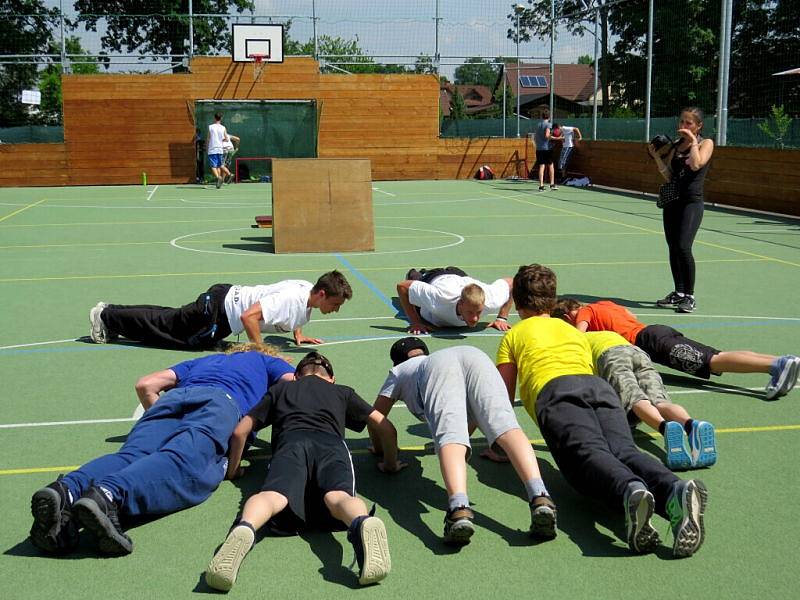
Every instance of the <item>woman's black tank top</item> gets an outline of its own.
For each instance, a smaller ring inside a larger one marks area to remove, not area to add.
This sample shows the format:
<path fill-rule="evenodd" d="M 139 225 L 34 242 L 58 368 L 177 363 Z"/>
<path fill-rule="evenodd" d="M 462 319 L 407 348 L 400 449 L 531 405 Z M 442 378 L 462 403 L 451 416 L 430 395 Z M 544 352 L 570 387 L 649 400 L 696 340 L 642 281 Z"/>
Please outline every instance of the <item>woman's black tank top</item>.
<path fill-rule="evenodd" d="M 686 164 L 691 148 L 684 153 L 678 153 L 677 146 L 670 163 L 673 180 L 677 181 L 679 186 L 680 197 L 685 200 L 690 201 L 703 201 L 703 194 L 704 182 L 710 163 L 710 161 L 704 165 L 701 169 L 694 171 Z M 698 143 L 703 139 L 698 134 L 697 139 Z"/>

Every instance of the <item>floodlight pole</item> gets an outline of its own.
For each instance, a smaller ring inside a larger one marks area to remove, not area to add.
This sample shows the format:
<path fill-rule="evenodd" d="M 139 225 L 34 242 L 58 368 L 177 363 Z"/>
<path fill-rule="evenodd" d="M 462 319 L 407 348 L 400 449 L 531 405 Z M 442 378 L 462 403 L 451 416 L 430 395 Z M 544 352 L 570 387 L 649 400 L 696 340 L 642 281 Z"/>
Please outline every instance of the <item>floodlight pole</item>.
<path fill-rule="evenodd" d="M 193 1 L 189 0 L 188 4 L 189 26 L 189 41 L 188 56 L 189 64 L 191 65 L 193 54 L 193 39 L 194 35 L 193 24 Z"/>
<path fill-rule="evenodd" d="M 727 141 L 728 88 L 729 84 L 730 50 L 732 18 L 732 0 L 722 0 L 721 9 L 719 67 L 717 101 L 717 112 L 716 143 L 720 146 L 726 145 Z"/>
<path fill-rule="evenodd" d="M 66 45 L 65 40 L 64 21 L 63 4 L 63 0 L 59 0 L 60 25 L 61 45 L 61 70 L 62 74 L 66 72 Z"/>
<path fill-rule="evenodd" d="M 315 6 L 315 0 L 312 0 L 312 24 L 314 47 L 314 60 L 318 60 L 318 50 L 317 27 L 317 20 Z"/>
<path fill-rule="evenodd" d="M 645 128 L 644 141 L 648 142 L 650 138 L 651 102 L 652 86 L 653 41 L 654 0 L 649 0 L 648 13 L 647 48 L 647 74 L 646 85 Z"/>
<path fill-rule="evenodd" d="M 597 139 L 597 122 L 598 112 L 597 95 L 599 75 L 599 62 L 598 58 L 599 50 L 599 43 L 598 36 L 600 9 L 596 5 L 595 9 L 594 30 L 594 76 L 593 99 L 592 130 L 592 139 L 596 141 Z"/>
<path fill-rule="evenodd" d="M 516 88 L 516 137 L 520 138 L 520 78 L 520 53 L 519 49 L 520 37 L 520 9 L 521 5 L 518 4 L 513 6 L 516 18 Z"/>
<path fill-rule="evenodd" d="M 551 14 L 550 43 L 550 92 L 549 103 L 550 119 L 555 122 L 554 105 L 554 49 L 555 27 L 555 0 L 551 0 Z"/>
<path fill-rule="evenodd" d="M 435 41 L 434 64 L 437 76 L 441 75 L 440 74 L 440 65 L 439 36 L 439 27 L 441 18 L 440 15 L 440 0 L 436 0 L 435 7 L 435 15 L 434 19 L 435 23 Z"/>

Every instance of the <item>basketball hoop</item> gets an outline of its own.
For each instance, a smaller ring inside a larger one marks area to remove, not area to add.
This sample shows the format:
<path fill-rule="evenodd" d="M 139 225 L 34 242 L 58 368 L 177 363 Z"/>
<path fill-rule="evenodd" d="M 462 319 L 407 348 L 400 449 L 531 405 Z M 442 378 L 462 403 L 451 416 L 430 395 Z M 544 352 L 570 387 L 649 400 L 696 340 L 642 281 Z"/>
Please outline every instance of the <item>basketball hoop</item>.
<path fill-rule="evenodd" d="M 267 63 L 265 59 L 269 59 L 269 55 L 258 53 L 254 53 L 247 56 L 252 60 L 253 64 L 253 81 L 259 81 L 262 74 L 265 68 Z"/>

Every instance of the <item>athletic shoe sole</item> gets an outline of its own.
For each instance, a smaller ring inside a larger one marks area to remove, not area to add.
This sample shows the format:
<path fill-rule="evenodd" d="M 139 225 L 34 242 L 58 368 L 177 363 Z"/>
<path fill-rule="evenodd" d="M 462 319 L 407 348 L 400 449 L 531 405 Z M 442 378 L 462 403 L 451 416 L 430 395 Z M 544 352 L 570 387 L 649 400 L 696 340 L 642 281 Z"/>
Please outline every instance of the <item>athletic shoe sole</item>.
<path fill-rule="evenodd" d="M 531 525 L 529 533 L 533 538 L 550 539 L 556 538 L 557 533 L 557 511 L 549 506 L 538 506 L 531 511 Z"/>
<path fill-rule="evenodd" d="M 690 480 L 683 495 L 682 502 L 683 518 L 675 536 L 673 548 L 673 555 L 677 558 L 692 556 L 701 546 L 705 538 L 704 521 L 704 514 L 707 503 L 708 494 L 705 486 L 701 480 Z"/>
<path fill-rule="evenodd" d="M 391 570 L 391 559 L 389 551 L 387 533 L 383 522 L 376 517 L 369 517 L 362 522 L 359 532 L 364 553 L 364 560 L 358 582 L 362 585 L 368 585 L 376 583 L 384 579 Z"/>
<path fill-rule="evenodd" d="M 49 553 L 59 552 L 57 538 L 60 528 L 60 507 L 61 499 L 59 493 L 51 488 L 43 488 L 34 493 L 31 499 L 31 511 L 34 521 L 30 531 L 30 537 L 35 546 Z"/>
<path fill-rule="evenodd" d="M 231 531 L 223 544 L 214 556 L 205 573 L 205 580 L 210 587 L 222 591 L 229 591 L 235 583 L 241 563 L 254 544 L 255 536 L 253 531 L 249 527 L 238 526 Z"/>
<path fill-rule="evenodd" d="M 692 458 L 686 449 L 684 442 L 684 431 L 682 426 L 678 422 L 671 421 L 666 423 L 664 434 L 665 452 L 665 464 L 670 470 L 677 471 L 690 469 L 692 466 Z"/>
<path fill-rule="evenodd" d="M 126 535 L 119 532 L 106 514 L 92 498 L 80 498 L 73 506 L 76 518 L 81 525 L 96 535 L 100 551 L 105 554 L 115 555 L 130 554 L 133 549 L 133 541 Z"/>
<path fill-rule="evenodd" d="M 451 524 L 444 534 L 444 542 L 449 545 L 459 546 L 469 544 L 471 538 L 475 532 L 473 523 L 468 519 L 460 519 Z"/>
<path fill-rule="evenodd" d="M 796 385 L 798 377 L 800 374 L 800 357 L 792 357 L 784 366 L 779 376 L 775 387 L 767 386 L 766 391 L 766 399 L 774 399 L 786 395 Z"/>
<path fill-rule="evenodd" d="M 94 343 L 103 344 L 107 342 L 107 331 L 101 319 L 101 314 L 106 306 L 106 304 L 100 301 L 96 306 L 91 309 L 89 317 L 90 323 L 90 337 Z"/>
<path fill-rule="evenodd" d="M 658 532 L 652 525 L 650 520 L 654 512 L 655 502 L 653 495 L 647 490 L 641 489 L 635 491 L 628 497 L 626 509 L 627 513 L 627 539 L 629 547 L 636 553 L 652 553 L 660 542 Z"/>
<path fill-rule="evenodd" d="M 696 467 L 709 467 L 715 464 L 717 460 L 717 455 L 715 441 L 715 431 L 714 426 L 710 423 L 703 421 L 695 424 L 690 437 L 690 442 L 692 449 L 693 465 Z"/>

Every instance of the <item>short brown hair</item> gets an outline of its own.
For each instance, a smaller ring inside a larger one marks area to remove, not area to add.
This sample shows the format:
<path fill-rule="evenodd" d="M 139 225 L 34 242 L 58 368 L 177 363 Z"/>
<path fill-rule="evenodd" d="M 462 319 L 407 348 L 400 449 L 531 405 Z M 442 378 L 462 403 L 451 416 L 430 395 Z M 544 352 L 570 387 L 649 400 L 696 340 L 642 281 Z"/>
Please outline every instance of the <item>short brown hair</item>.
<path fill-rule="evenodd" d="M 312 294 L 320 291 L 324 291 L 326 296 L 331 297 L 340 297 L 348 300 L 352 298 L 352 290 L 350 284 L 341 272 L 334 270 L 321 275 L 311 291 Z"/>
<path fill-rule="evenodd" d="M 531 311 L 537 314 L 549 314 L 556 302 L 557 281 L 555 273 L 551 269 L 539 264 L 521 265 L 513 279 L 512 294 L 517 310 L 523 309 Z"/>
<path fill-rule="evenodd" d="M 298 379 L 305 376 L 312 375 L 326 375 L 333 379 L 334 373 L 332 365 L 326 357 L 318 352 L 312 351 L 307 354 L 298 364 L 296 368 L 295 375 Z"/>
<path fill-rule="evenodd" d="M 467 305 L 474 307 L 485 305 L 485 293 L 482 287 L 477 284 L 472 283 L 463 288 L 460 295 L 460 300 Z"/>
<path fill-rule="evenodd" d="M 577 300 L 572 298 L 559 298 L 550 313 L 551 317 L 564 319 L 569 313 L 580 308 L 583 304 Z"/>

